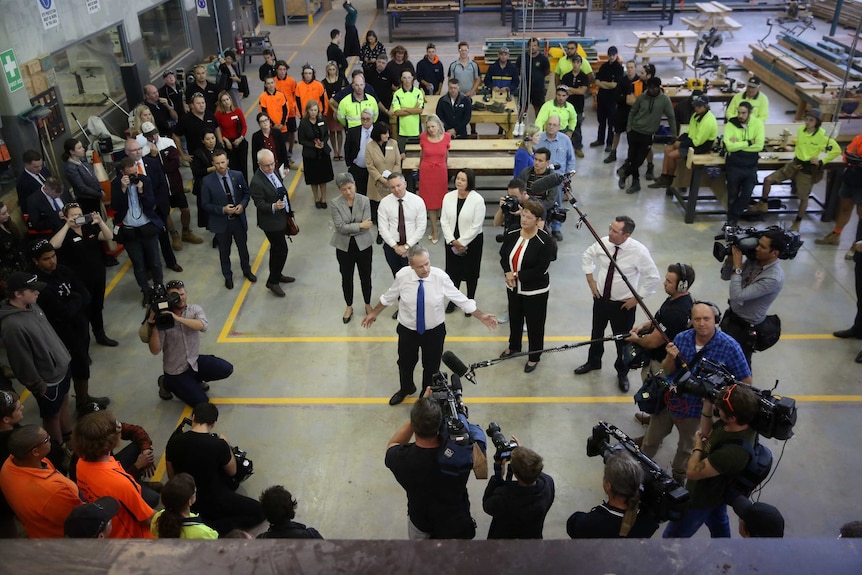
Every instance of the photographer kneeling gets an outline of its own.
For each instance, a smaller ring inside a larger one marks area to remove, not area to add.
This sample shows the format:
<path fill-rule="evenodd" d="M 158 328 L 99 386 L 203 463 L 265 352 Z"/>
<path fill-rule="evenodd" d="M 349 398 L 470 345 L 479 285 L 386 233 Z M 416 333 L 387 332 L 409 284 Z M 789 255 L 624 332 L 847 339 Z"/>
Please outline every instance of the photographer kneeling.
<path fill-rule="evenodd" d="M 207 331 L 208 323 L 203 307 L 195 304 L 187 304 L 187 294 L 183 281 L 173 280 L 167 283 L 166 301 L 160 304 L 168 307 L 157 315 L 152 308 L 147 319 L 148 345 L 153 356 L 163 352 L 163 365 L 164 375 L 158 378 L 159 398 L 169 400 L 175 395 L 191 407 L 210 401 L 206 392 L 210 387 L 206 382 L 225 379 L 232 374 L 234 365 L 214 355 L 199 355 L 199 333 Z"/>
<path fill-rule="evenodd" d="M 644 473 L 641 465 L 626 453 L 620 452 L 607 458 L 604 471 L 603 488 L 608 498 L 607 502 L 592 509 L 589 513 L 576 512 L 567 520 L 567 533 L 572 539 L 591 538 L 650 538 L 658 528 L 659 524 L 657 520 L 647 513 L 639 512 L 640 496 L 640 489 L 644 479 Z"/>
<path fill-rule="evenodd" d="M 397 430 L 388 443 L 385 459 L 385 463 L 407 494 L 408 504 L 408 535 L 410 539 L 471 539 L 475 538 L 476 524 L 470 513 L 470 503 L 466 486 L 472 465 L 459 467 L 457 474 L 445 473 L 441 466 L 443 435 L 443 413 L 440 404 L 429 397 L 431 390 L 430 386 L 422 398 L 417 400 L 410 412 L 410 420 Z M 470 433 L 472 437 L 477 428 L 471 426 Z M 415 433 L 415 443 L 408 442 Z M 484 435 L 479 428 L 478 432 L 484 442 Z"/>

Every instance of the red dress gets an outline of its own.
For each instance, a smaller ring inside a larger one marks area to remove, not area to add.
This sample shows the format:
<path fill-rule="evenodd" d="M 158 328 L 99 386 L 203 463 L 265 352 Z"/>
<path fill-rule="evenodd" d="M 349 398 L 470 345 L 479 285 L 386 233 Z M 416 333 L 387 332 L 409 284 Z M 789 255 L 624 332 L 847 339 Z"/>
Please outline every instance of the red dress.
<path fill-rule="evenodd" d="M 447 164 L 447 158 L 451 137 L 449 133 L 444 133 L 442 141 L 435 143 L 430 141 L 424 131 L 420 136 L 420 145 L 422 152 L 422 157 L 419 167 L 419 196 L 423 199 L 428 210 L 441 210 L 444 195 L 449 191 L 449 182 Z"/>

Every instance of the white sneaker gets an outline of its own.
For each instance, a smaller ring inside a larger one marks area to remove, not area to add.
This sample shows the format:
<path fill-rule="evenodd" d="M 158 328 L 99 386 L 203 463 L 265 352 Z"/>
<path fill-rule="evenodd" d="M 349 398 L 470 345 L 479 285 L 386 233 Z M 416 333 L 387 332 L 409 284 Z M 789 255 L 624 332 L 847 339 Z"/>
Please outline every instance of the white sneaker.
<path fill-rule="evenodd" d="M 508 311 L 501 313 L 497 318 L 498 325 L 499 324 L 509 323 L 510 317 Z"/>

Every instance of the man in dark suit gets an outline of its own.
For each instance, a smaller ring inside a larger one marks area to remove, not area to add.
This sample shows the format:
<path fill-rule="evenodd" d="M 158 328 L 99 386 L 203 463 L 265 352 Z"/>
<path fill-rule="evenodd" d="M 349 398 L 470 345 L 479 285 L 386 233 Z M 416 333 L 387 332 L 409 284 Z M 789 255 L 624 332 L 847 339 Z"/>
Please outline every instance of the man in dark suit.
<path fill-rule="evenodd" d="M 271 245 L 269 260 L 269 275 L 265 285 L 276 297 L 285 297 L 285 293 L 279 284 L 295 282 L 295 278 L 283 275 L 282 271 L 288 254 L 288 247 L 285 235 L 286 223 L 286 214 L 291 212 L 287 192 L 276 172 L 276 160 L 274 155 L 269 149 L 262 149 L 257 153 L 256 160 L 260 168 L 255 171 L 250 186 L 252 198 L 257 209 L 257 224 L 264 232 Z"/>
<path fill-rule="evenodd" d="M 356 190 L 360 195 L 367 196 L 368 174 L 365 158 L 365 152 L 366 146 L 371 144 L 371 134 L 373 127 L 373 111 L 363 110 L 360 115 L 361 124 L 347 129 L 344 148 L 345 154 L 345 160 L 349 172 L 354 178 L 356 185 Z"/>
<path fill-rule="evenodd" d="M 19 207 L 27 214 L 27 199 L 31 194 L 41 191 L 42 186 L 51 175 L 50 171 L 43 166 L 43 160 L 42 156 L 38 151 L 32 150 L 28 150 L 23 153 L 22 160 L 24 165 L 24 169 L 17 182 L 17 191 Z"/>
<path fill-rule="evenodd" d="M 126 139 L 125 154 L 135 162 L 137 173 L 148 176 L 152 184 L 156 211 L 162 221 L 173 227 L 169 216 L 170 212 L 170 189 L 161 162 L 157 148 L 154 143 L 150 147 L 154 154 L 144 156 L 141 144 L 134 139 Z M 178 263 L 172 248 L 168 228 L 164 228 L 159 232 L 158 240 L 163 258 L 167 267 L 176 272 L 182 272 L 183 268 Z M 144 123 L 145 126 L 151 123 Z"/>
<path fill-rule="evenodd" d="M 258 280 L 252 272 L 247 244 L 247 219 L 244 211 L 250 200 L 250 191 L 245 180 L 240 172 L 228 169 L 228 160 L 225 150 L 217 149 L 213 154 L 212 158 L 215 171 L 203 178 L 201 193 L 201 205 L 208 215 L 207 229 L 215 234 L 219 251 L 222 272 L 225 278 L 225 287 L 232 290 L 234 286 L 230 260 L 231 242 L 236 242 L 244 277 L 253 283 Z"/>
<path fill-rule="evenodd" d="M 32 230 L 43 233 L 47 236 L 51 235 L 63 226 L 63 222 L 60 217 L 63 206 L 74 201 L 70 193 L 64 189 L 63 184 L 56 178 L 49 176 L 45 182 L 38 191 L 29 195 L 26 200 L 26 207 L 25 211 L 28 215 L 28 227 Z"/>
<path fill-rule="evenodd" d="M 163 273 L 158 252 L 158 233 L 164 226 L 155 209 L 155 199 L 150 178 L 137 172 L 136 162 L 128 156 L 120 161 L 120 173 L 112 182 L 111 206 L 115 213 L 114 217 L 115 227 L 120 227 L 118 241 L 123 244 L 133 265 L 135 278 L 143 294 L 143 305 L 147 306 L 150 290 L 147 273 L 151 273 L 154 285 L 163 283 Z"/>

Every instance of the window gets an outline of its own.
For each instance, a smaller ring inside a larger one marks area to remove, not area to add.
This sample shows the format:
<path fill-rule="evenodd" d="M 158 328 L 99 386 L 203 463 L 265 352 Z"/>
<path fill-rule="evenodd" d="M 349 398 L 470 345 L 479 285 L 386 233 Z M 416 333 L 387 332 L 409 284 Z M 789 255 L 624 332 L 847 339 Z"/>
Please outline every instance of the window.
<path fill-rule="evenodd" d="M 95 34 L 84 40 L 52 55 L 55 77 L 66 107 L 84 121 L 91 115 L 97 114 L 110 107 L 105 94 L 116 100 L 122 98 L 125 94 L 122 82 L 120 65 L 124 62 L 124 38 L 121 26 L 117 26 Z"/>
<path fill-rule="evenodd" d="M 139 22 L 149 70 L 150 74 L 154 74 L 164 68 L 173 60 L 189 47 L 187 28 L 180 0 L 168 0 L 168 1 L 139 15 Z"/>

